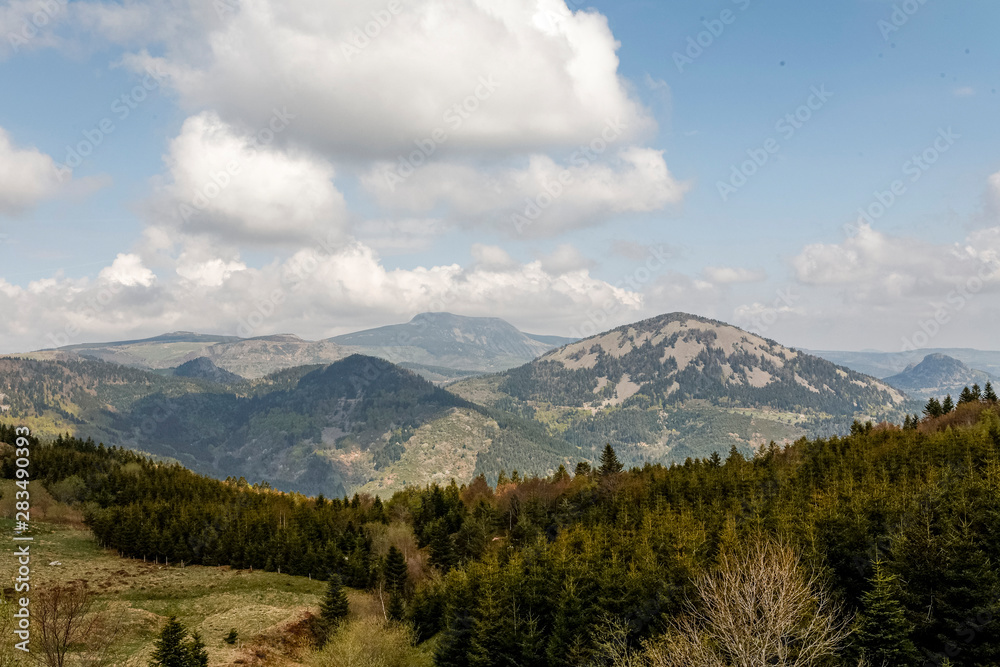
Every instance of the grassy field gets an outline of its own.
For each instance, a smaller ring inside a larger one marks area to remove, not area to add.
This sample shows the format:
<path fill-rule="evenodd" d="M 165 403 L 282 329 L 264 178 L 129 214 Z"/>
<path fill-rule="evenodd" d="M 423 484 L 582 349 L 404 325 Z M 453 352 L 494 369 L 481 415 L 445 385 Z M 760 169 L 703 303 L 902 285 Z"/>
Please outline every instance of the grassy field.
<path fill-rule="evenodd" d="M 88 530 L 57 524 L 36 524 L 32 555 L 32 589 L 38 592 L 59 583 L 84 582 L 89 589 L 98 593 L 100 601 L 112 617 L 120 619 L 127 626 L 121 642 L 141 657 L 143 665 L 167 616 L 175 615 L 190 629 L 201 633 L 209 651 L 212 665 L 301 665 L 309 650 L 304 621 L 312 614 L 317 613 L 325 582 L 267 572 L 232 570 L 228 567 L 174 566 L 118 557 L 117 553 L 99 548 Z M 0 561 L 0 570 L 8 580 L 16 568 L 11 549 L 4 547 Z M 222 640 L 232 627 L 238 631 L 240 640 L 234 645 L 228 645 Z M 0 534 L 12 535 L 13 521 L 3 518 L 0 522 Z M 352 605 L 365 606 L 365 594 L 351 591 Z"/>

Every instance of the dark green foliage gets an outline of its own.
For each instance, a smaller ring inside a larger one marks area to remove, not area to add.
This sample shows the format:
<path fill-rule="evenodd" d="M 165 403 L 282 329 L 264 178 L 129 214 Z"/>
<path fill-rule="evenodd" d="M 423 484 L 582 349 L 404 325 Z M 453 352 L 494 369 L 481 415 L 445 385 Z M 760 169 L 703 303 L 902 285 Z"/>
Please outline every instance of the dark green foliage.
<path fill-rule="evenodd" d="M 134 453 L 65 437 L 32 450 L 33 479 L 49 488 L 72 477 L 97 539 L 127 554 L 175 561 L 186 550 L 191 561 L 261 566 L 325 578 L 341 574 L 350 585 L 382 587 L 387 613 L 412 623 L 419 641 L 435 638 L 437 665 L 569 665 L 598 661 L 596 638 L 612 619 L 621 623 L 631 647 L 662 632 L 696 597 L 691 581 L 714 568 L 719 553 L 765 533 L 791 541 L 808 569 L 818 573 L 846 614 L 857 614 L 857 649 L 876 655 L 909 654 L 909 641 L 918 651 L 914 664 L 947 655 L 955 667 L 1000 665 L 1000 539 L 1000 416 L 995 405 L 979 401 L 939 419 L 910 420 L 910 428 L 858 422 L 850 435 L 761 447 L 753 456 L 739 448 L 718 459 L 692 459 L 682 465 L 648 465 L 600 478 L 583 466 L 575 477 L 527 478 L 494 491 L 482 477 L 466 487 L 433 485 L 399 492 L 380 509 L 370 497 L 318 501 L 252 487 L 242 480 L 212 481 L 174 466 L 156 465 Z M 428 580 L 398 584 L 406 561 L 390 549 L 383 558 L 372 541 L 385 517 L 402 517 L 437 570 Z M 9 479 L 16 469 L 11 451 L 0 455 L 0 472 Z M 10 429 L 0 425 L 0 439 L 9 439 Z"/>
<path fill-rule="evenodd" d="M 899 599 L 900 592 L 898 578 L 887 571 L 884 561 L 875 560 L 870 590 L 862 597 L 862 609 L 855 623 L 854 643 L 859 657 L 863 658 L 871 665 L 903 665 L 914 664 L 917 658 L 916 648 L 910 638 L 914 626 L 906 619 L 906 611 Z"/>
<path fill-rule="evenodd" d="M 953 400 L 948 393 L 942 403 L 942 410 L 943 414 L 948 414 L 952 412 L 954 408 L 954 404 Z"/>
<path fill-rule="evenodd" d="M 320 614 L 317 625 L 317 643 L 321 646 L 325 644 L 334 630 L 350 613 L 349 601 L 338 576 L 332 576 L 328 583 L 326 592 L 320 606 Z"/>
<path fill-rule="evenodd" d="M 155 644 L 155 648 L 151 658 L 150 667 L 208 667 L 208 655 L 201 637 L 196 631 L 190 639 L 186 639 L 187 631 L 183 624 L 179 622 L 175 616 L 170 616 Z"/>
<path fill-rule="evenodd" d="M 385 574 L 386 584 L 390 591 L 401 594 L 405 590 L 408 579 L 407 565 L 406 560 L 401 551 L 394 546 L 391 546 L 386 556 L 385 569 Z"/>
<path fill-rule="evenodd" d="M 928 401 L 924 409 L 924 414 L 929 417 L 939 417 L 945 413 L 941 402 L 937 398 L 931 397 Z"/>
<path fill-rule="evenodd" d="M 606 444 L 601 457 L 601 465 L 599 469 L 599 473 L 602 477 L 622 472 L 624 467 L 618 459 L 614 449 L 610 444 Z"/>
<path fill-rule="evenodd" d="M 990 382 L 988 381 L 985 386 L 983 394 L 983 400 L 987 402 L 994 403 L 998 401 L 997 395 Z"/>

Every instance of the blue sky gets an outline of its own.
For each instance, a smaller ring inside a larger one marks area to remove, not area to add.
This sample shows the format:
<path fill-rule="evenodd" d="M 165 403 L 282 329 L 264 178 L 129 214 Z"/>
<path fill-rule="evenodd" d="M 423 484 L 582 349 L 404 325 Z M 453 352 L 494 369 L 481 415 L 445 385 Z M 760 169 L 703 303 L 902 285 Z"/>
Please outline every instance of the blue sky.
<path fill-rule="evenodd" d="M 719 318 L 795 346 L 834 349 L 994 346 L 1000 249 L 1000 47 L 995 43 L 1000 6 L 986 1 L 794 3 L 741 0 L 572 4 L 554 0 L 512 0 L 502 3 L 437 0 L 222 3 L 222 11 L 184 2 L 107 3 L 16 0 L 0 10 L 0 171 L 1 303 L 9 317 L 0 330 L 0 348 L 7 352 L 92 340 L 123 339 L 181 329 L 233 334 L 255 312 L 253 335 L 291 331 L 312 339 L 403 320 L 424 309 L 503 317 L 525 330 L 571 336 L 678 309 Z M 396 188 L 387 175 L 437 128 L 448 135 Z M 567 184 L 522 232 L 512 222 L 562 174 Z M 615 117 L 626 126 L 604 149 L 581 161 L 579 147 L 598 139 Z M 92 150 L 64 181 L 54 171 L 81 144 Z M 237 166 L 216 195 L 191 206 L 228 164 Z M 857 226 L 859 208 L 879 212 L 878 197 L 891 204 L 867 226 Z M 476 107 L 451 126 L 446 111 L 458 102 Z M 731 180 L 734 170 L 754 171 L 743 183 Z M 915 167 L 911 158 L 926 154 L 934 163 Z"/>

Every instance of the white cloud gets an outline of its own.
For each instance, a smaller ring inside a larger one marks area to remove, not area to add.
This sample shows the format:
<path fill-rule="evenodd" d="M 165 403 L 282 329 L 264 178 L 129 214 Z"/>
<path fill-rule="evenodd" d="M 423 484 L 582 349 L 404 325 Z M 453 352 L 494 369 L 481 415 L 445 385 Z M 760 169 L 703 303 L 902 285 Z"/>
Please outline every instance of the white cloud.
<path fill-rule="evenodd" d="M 646 148 L 630 147 L 618 152 L 614 159 L 604 162 L 590 161 L 582 151 L 566 165 L 560 165 L 547 155 L 532 155 L 525 167 L 484 170 L 457 163 L 435 163 L 419 168 L 400 184 L 386 175 L 394 173 L 395 164 L 380 163 L 362 177 L 362 183 L 384 206 L 410 212 L 424 213 L 444 206 L 458 223 L 467 226 L 491 225 L 509 233 L 542 236 L 600 223 L 614 215 L 655 211 L 680 201 L 689 186 L 674 179 L 668 169 L 661 151 Z"/>
<path fill-rule="evenodd" d="M 936 245 L 913 238 L 889 236 L 863 223 L 857 234 L 838 244 L 813 244 L 805 247 L 791 262 L 797 279 L 806 285 L 850 286 L 853 290 L 852 298 L 885 301 L 907 296 L 924 296 L 932 289 L 941 290 L 977 273 L 982 263 L 971 249 L 977 247 L 976 239 L 984 239 L 990 236 L 987 229 L 969 238 L 969 250 L 957 245 Z"/>
<path fill-rule="evenodd" d="M 713 267 L 704 268 L 703 274 L 708 281 L 717 284 L 733 284 L 757 282 L 761 282 L 767 278 L 766 272 L 762 269 L 749 269 L 738 267 Z"/>
<path fill-rule="evenodd" d="M 549 273 L 559 275 L 575 271 L 593 268 L 595 262 L 582 255 L 578 249 L 570 244 L 560 244 L 552 253 L 540 258 L 542 268 Z M 643 258 L 649 256 L 647 251 Z"/>
<path fill-rule="evenodd" d="M 232 334 L 257 335 L 291 331 L 314 340 L 374 325 L 403 321 L 420 311 L 452 311 L 470 316 L 501 316 L 526 329 L 557 333 L 578 324 L 584 314 L 614 305 L 615 314 L 624 321 L 639 317 L 643 300 L 640 293 L 611 285 L 581 268 L 561 275 L 546 270 L 540 261 L 518 264 L 497 247 L 475 246 L 472 251 L 478 262 L 466 268 L 456 264 L 388 270 L 372 249 L 358 242 L 337 247 L 301 249 L 285 260 L 254 269 L 231 257 L 206 258 L 201 247 L 180 256 L 176 272 L 152 273 L 137 254 L 121 254 L 93 280 L 53 277 L 21 287 L 0 281 L 0 306 L 8 315 L 0 324 L 0 336 L 8 352 L 90 341 L 141 337 L 179 329 Z M 240 323 L 256 323 L 248 329 L 239 329 Z"/>
<path fill-rule="evenodd" d="M 152 285 L 156 278 L 152 271 L 145 267 L 140 257 L 135 254 L 119 253 L 111 265 L 101 270 L 98 276 L 98 280 L 128 286 L 139 286 L 148 287 Z"/>
<path fill-rule="evenodd" d="M 260 136 L 241 132 L 209 111 L 186 119 L 178 137 L 172 141 L 165 160 L 170 180 L 159 188 L 154 207 L 161 221 L 175 224 L 186 233 L 215 235 L 233 242 L 266 243 L 299 241 L 318 236 L 326 237 L 331 230 L 343 230 L 347 222 L 347 209 L 343 196 L 333 185 L 334 169 L 327 161 L 304 152 L 278 147 L 265 141 L 269 135 Z"/>
<path fill-rule="evenodd" d="M 21 214 L 45 199 L 54 196 L 61 188 L 60 175 L 54 160 L 49 156 L 34 148 L 18 148 L 14 146 L 7 132 L 0 127 L 0 215 L 13 216 Z"/>
<path fill-rule="evenodd" d="M 125 44 L 133 43 L 137 32 L 162 43 L 165 54 L 159 61 L 186 108 L 215 108 L 224 120 L 258 126 L 265 122 L 276 105 L 288 105 L 298 116 L 285 137 L 314 146 L 330 156 L 394 158 L 439 128 L 448 135 L 440 151 L 528 152 L 552 146 L 572 146 L 598 136 L 608 119 L 621 119 L 631 140 L 652 130 L 656 124 L 618 76 L 617 44 L 604 16 L 592 11 L 570 11 L 562 0 L 512 0 L 502 3 L 461 0 L 361 0 L 354 2 L 256 0 L 239 4 L 236 10 L 217 12 L 211 3 L 180 3 L 158 0 L 141 10 L 131 3 L 117 7 L 78 3 L 92 28 Z M 139 51 L 125 61 L 140 71 L 157 59 Z M 376 13 L 385 26 L 372 22 Z"/>

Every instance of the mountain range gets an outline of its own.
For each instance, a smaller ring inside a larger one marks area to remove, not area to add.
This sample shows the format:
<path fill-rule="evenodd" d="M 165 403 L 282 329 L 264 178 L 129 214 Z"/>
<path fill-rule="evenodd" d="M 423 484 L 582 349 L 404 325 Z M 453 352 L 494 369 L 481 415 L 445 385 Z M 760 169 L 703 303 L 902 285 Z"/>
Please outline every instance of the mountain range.
<path fill-rule="evenodd" d="M 417 316 L 411 322 L 311 343 L 293 336 L 235 339 L 180 332 L 145 340 L 78 346 L 0 361 L 0 410 L 46 434 L 65 431 L 144 451 L 217 477 L 241 476 L 286 490 L 333 495 L 363 491 L 385 495 L 404 487 L 452 479 L 467 481 L 480 472 L 495 481 L 501 470 L 543 475 L 581 460 L 596 461 L 605 443 L 612 443 L 627 466 L 727 453 L 733 447 L 748 455 L 764 444 L 848 431 L 853 420 L 899 420 L 916 406 L 889 384 L 718 321 L 682 313 L 667 314 L 576 341 L 524 334 L 502 320 L 435 313 Z M 401 364 L 447 376 L 463 366 L 477 373 L 441 388 Z M 374 350 L 403 364 L 351 352 L 356 349 Z M 528 362 L 507 368 L 524 356 Z"/>
<path fill-rule="evenodd" d="M 97 359 L 148 370 L 166 370 L 204 356 L 223 370 L 251 379 L 263 377 L 277 370 L 312 364 L 328 364 L 353 354 L 362 354 L 382 358 L 404 366 L 438 383 L 484 372 L 493 372 L 525 364 L 544 352 L 574 340 L 569 338 L 526 334 L 500 318 L 467 317 L 444 313 L 421 313 L 407 323 L 376 328 L 317 341 L 308 341 L 290 333 L 249 338 L 201 334 L 181 331 L 145 339 L 103 343 L 75 344 L 25 355 L 37 359 Z"/>

